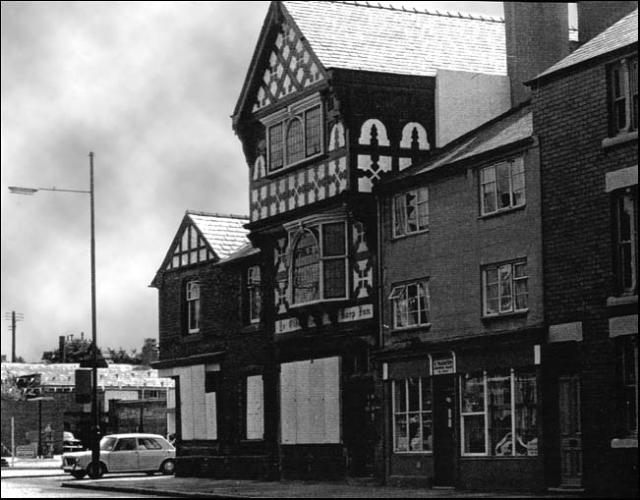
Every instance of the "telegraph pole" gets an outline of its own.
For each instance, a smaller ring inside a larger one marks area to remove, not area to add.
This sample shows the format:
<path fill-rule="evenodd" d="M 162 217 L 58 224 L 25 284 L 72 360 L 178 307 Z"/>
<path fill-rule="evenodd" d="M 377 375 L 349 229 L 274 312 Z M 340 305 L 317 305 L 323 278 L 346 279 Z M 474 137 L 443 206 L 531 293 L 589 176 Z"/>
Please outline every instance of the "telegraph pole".
<path fill-rule="evenodd" d="M 5 319 L 11 321 L 10 328 L 12 332 L 12 353 L 11 362 L 14 363 L 16 362 L 16 341 L 15 337 L 16 329 L 16 321 L 23 321 L 23 317 L 22 313 L 16 313 L 14 310 L 10 313 L 5 313 Z"/>

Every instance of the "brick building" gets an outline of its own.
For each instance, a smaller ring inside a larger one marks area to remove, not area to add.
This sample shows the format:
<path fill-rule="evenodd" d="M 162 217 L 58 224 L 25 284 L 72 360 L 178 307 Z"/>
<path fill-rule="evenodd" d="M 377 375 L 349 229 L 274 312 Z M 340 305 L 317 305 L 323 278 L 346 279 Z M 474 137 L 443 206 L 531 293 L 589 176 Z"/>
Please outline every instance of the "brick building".
<path fill-rule="evenodd" d="M 34 375 L 37 383 L 32 385 L 30 397 L 45 397 L 44 401 L 29 401 L 22 398 L 2 398 L 2 443 L 9 448 L 11 441 L 11 416 L 14 421 L 15 445 L 36 443 L 40 425 L 44 441 L 52 443 L 54 453 L 62 453 L 63 431 L 70 431 L 87 446 L 90 442 L 91 424 L 90 404 L 76 403 L 75 386 L 75 372 L 81 366 L 77 363 L 2 363 L 2 376 L 3 384 L 11 378 Z M 135 402 L 140 405 L 147 404 L 147 410 L 155 409 L 142 414 L 142 422 L 138 413 L 138 425 L 146 426 L 144 430 L 167 434 L 166 410 L 168 393 L 173 387 L 173 381 L 158 376 L 157 370 L 137 365 L 113 364 L 106 368 L 98 368 L 98 401 L 102 434 L 120 431 L 119 418 L 125 415 L 119 409 L 125 406 L 123 402 Z"/>
<path fill-rule="evenodd" d="M 637 287 L 638 269 L 637 196 L 638 43 L 637 2 L 613 2 L 621 5 L 614 20 L 630 10 L 635 10 L 532 81 L 534 128 L 540 142 L 545 300 L 545 316 L 549 327 L 547 344 L 542 354 L 545 371 L 545 452 L 547 456 L 547 480 L 550 485 L 582 487 L 595 494 L 638 493 L 637 447 L 638 403 L 638 310 Z M 605 2 L 599 13 L 592 4 L 586 6 L 597 23 L 604 14 L 611 15 L 614 6 Z"/>
<path fill-rule="evenodd" d="M 160 359 L 152 365 L 164 376 L 175 379 L 174 423 L 178 450 L 176 472 L 183 475 L 205 475 L 213 477 L 268 477 L 272 474 L 274 450 L 268 447 L 266 420 L 275 413 L 270 406 L 274 403 L 265 397 L 263 387 L 272 375 L 264 370 L 269 353 L 261 318 L 261 297 L 260 254 L 246 239 L 246 218 L 192 211 L 187 211 L 165 258 L 152 283 L 159 291 L 159 321 Z"/>

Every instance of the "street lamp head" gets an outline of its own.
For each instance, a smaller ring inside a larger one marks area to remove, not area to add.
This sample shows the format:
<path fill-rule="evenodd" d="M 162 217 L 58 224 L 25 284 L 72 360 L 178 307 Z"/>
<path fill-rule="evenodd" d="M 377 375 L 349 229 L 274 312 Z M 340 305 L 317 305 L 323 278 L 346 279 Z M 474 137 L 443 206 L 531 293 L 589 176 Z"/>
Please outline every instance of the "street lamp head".
<path fill-rule="evenodd" d="M 14 186 L 9 186 L 8 188 L 10 192 L 10 193 L 15 194 L 27 195 L 31 195 L 35 194 L 38 190 L 39 189 L 33 188 L 22 187 Z"/>

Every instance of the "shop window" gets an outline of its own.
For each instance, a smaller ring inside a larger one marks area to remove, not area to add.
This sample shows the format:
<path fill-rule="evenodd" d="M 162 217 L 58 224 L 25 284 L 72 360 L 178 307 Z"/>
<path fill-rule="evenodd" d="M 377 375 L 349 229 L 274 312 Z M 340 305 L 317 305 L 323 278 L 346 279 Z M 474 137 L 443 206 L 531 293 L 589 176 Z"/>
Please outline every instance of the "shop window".
<path fill-rule="evenodd" d="M 340 357 L 326 358 L 283 363 L 280 370 L 280 396 L 281 440 L 282 444 L 339 444 L 341 439 L 340 394 Z"/>
<path fill-rule="evenodd" d="M 294 305 L 301 305 L 316 302 L 322 300 L 331 300 L 347 298 L 347 268 L 348 264 L 347 249 L 346 222 L 331 222 L 304 229 L 294 237 L 295 241 L 292 250 L 292 296 Z"/>
<path fill-rule="evenodd" d="M 619 295 L 637 295 L 638 259 L 638 246 L 637 215 L 638 207 L 637 186 L 616 190 L 613 194 L 615 225 L 615 260 L 618 291 Z"/>
<path fill-rule="evenodd" d="M 527 310 L 528 294 L 528 279 L 526 265 L 526 261 L 516 261 L 497 265 L 485 266 L 482 271 L 483 285 L 483 315 L 486 317 Z"/>
<path fill-rule="evenodd" d="M 249 323 L 258 323 L 260 319 L 262 303 L 261 288 L 261 275 L 259 266 L 252 266 L 247 269 L 247 289 L 248 311 Z"/>
<path fill-rule="evenodd" d="M 245 391 L 245 421 L 246 439 L 263 439 L 264 435 L 264 406 L 263 379 L 262 375 L 254 375 L 246 378 Z"/>
<path fill-rule="evenodd" d="M 201 309 L 200 294 L 200 285 L 198 281 L 189 281 L 186 285 L 187 333 L 190 334 L 198 333 L 200 330 L 200 313 Z"/>
<path fill-rule="evenodd" d="M 463 456 L 493 456 L 497 457 L 538 456 L 537 420 L 537 385 L 535 373 L 511 371 L 502 373 L 467 375 L 461 380 L 461 451 Z"/>
<path fill-rule="evenodd" d="M 408 379 L 393 381 L 392 389 L 393 393 L 393 434 L 394 452 L 398 453 L 411 452 L 432 452 L 433 447 L 432 437 L 433 433 L 432 422 L 432 396 L 430 382 L 428 378 L 412 378 Z"/>
<path fill-rule="evenodd" d="M 394 323 L 394 328 L 404 328 L 429 325 L 430 321 L 428 280 L 422 280 L 417 282 L 402 284 L 394 287 L 389 297 L 392 304 Z"/>
<path fill-rule="evenodd" d="M 525 205 L 525 187 L 524 164 L 522 156 L 512 160 L 500 163 L 480 170 L 481 208 L 482 215 L 488 215 Z"/>
<path fill-rule="evenodd" d="M 429 219 L 428 198 L 428 188 L 425 187 L 399 194 L 394 197 L 393 220 L 393 232 L 394 237 L 399 237 L 428 230 Z"/>
<path fill-rule="evenodd" d="M 269 172 L 274 172 L 286 167 L 291 166 L 318 155 L 323 151 L 323 141 L 322 112 L 320 104 L 315 104 L 301 109 L 290 109 L 286 119 L 274 124 L 269 124 L 267 128 L 268 148 L 268 160 Z"/>
<path fill-rule="evenodd" d="M 632 58 L 624 58 L 608 67 L 609 107 L 610 136 L 614 137 L 620 134 L 637 131 L 638 119 L 638 57 Z"/>

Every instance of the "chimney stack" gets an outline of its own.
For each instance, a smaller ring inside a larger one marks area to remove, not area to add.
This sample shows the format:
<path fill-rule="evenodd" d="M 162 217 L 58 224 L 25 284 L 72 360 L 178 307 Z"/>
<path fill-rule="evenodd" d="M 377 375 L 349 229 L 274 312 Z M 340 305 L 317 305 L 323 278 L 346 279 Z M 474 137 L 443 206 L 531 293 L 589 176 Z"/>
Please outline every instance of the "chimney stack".
<path fill-rule="evenodd" d="M 507 62 L 507 67 L 511 88 L 511 106 L 516 106 L 530 98 L 530 89 L 523 83 L 533 78 L 569 54 L 568 4 L 552 2 L 504 2 Z"/>
<path fill-rule="evenodd" d="M 578 33 L 579 43 L 583 44 L 602 32 L 626 15 L 638 8 L 638 2 L 634 1 L 585 1 L 577 3 L 578 25 Z"/>
<path fill-rule="evenodd" d="M 59 351 L 61 362 L 64 363 L 66 362 L 65 350 L 66 338 L 63 334 L 62 336 L 59 336 Z"/>

